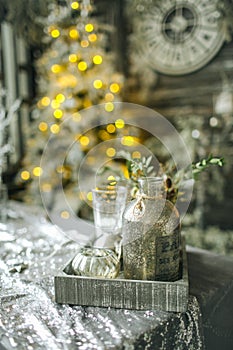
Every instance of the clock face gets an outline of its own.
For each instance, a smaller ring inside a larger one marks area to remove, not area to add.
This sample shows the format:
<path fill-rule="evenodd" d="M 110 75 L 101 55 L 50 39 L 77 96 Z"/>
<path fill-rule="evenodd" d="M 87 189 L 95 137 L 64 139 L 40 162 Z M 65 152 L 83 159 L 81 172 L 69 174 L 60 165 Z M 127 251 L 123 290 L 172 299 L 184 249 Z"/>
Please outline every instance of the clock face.
<path fill-rule="evenodd" d="M 217 9 L 217 0 L 163 0 L 159 1 L 150 2 L 150 6 L 142 6 L 143 2 L 136 7 L 138 15 L 134 21 L 134 33 L 137 37 L 137 44 L 140 54 L 149 65 L 157 71 L 165 74 L 178 75 L 190 73 L 202 67 L 211 60 L 221 47 L 225 39 L 224 35 L 220 27 L 221 17 L 220 13 Z"/>

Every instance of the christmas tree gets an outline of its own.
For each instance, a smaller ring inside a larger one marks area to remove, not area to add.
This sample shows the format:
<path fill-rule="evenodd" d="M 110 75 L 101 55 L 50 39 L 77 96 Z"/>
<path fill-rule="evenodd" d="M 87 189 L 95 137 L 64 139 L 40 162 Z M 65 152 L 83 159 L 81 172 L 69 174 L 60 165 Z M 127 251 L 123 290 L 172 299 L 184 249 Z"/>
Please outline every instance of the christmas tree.
<path fill-rule="evenodd" d="M 59 184 L 59 175 L 62 176 L 63 185 L 77 184 L 77 168 L 84 154 L 100 140 L 105 140 L 113 136 L 117 127 L 111 123 L 101 130 L 91 130 L 83 135 L 80 125 L 82 117 L 79 111 L 98 104 L 103 104 L 106 113 L 110 113 L 114 108 L 113 102 L 121 101 L 121 90 L 123 86 L 123 80 L 122 75 L 116 72 L 114 61 L 114 53 L 109 48 L 109 42 L 111 34 L 114 29 L 111 25 L 103 24 L 94 16 L 95 10 L 91 2 L 85 0 L 80 2 L 75 1 L 61 5 L 51 3 L 49 16 L 44 19 L 44 36 L 41 41 L 47 48 L 35 64 L 39 99 L 33 111 L 33 123 L 30 137 L 27 143 L 27 151 L 19 177 L 19 182 L 26 185 L 24 200 L 39 202 L 39 177 L 41 181 L 41 191 L 48 194 L 52 199 L 52 194 Z M 49 151 L 44 157 L 50 157 L 46 161 L 46 174 L 41 164 L 41 160 L 47 141 L 49 140 Z M 66 157 L 67 148 L 72 142 L 75 143 L 75 150 Z M 64 164 L 59 163 L 61 158 L 67 158 Z"/>

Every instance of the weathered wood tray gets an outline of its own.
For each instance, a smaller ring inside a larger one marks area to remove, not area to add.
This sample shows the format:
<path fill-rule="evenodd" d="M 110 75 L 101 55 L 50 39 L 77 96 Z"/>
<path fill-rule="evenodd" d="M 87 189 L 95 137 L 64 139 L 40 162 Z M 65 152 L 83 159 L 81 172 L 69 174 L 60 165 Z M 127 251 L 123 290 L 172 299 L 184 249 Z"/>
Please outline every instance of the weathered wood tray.
<path fill-rule="evenodd" d="M 139 310 L 152 310 L 156 309 L 166 311 L 179 312 L 183 312 L 187 310 L 189 291 L 189 287 L 187 263 L 185 244 L 183 239 L 182 248 L 181 271 L 181 278 L 175 282 L 171 282 L 132 280 L 121 278 L 114 279 L 87 277 L 72 275 L 71 268 L 72 259 L 54 278 L 55 288 L 55 300 L 57 303 L 87 306 L 109 307 Z"/>

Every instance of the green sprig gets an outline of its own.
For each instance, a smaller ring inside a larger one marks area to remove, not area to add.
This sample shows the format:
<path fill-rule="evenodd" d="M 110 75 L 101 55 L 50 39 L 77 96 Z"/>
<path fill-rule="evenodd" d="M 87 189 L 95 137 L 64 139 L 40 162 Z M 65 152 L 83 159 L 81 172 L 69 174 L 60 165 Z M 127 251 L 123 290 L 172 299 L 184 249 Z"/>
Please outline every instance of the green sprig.
<path fill-rule="evenodd" d="M 202 159 L 201 161 L 192 164 L 192 173 L 195 180 L 199 177 L 197 176 L 211 166 L 216 166 L 222 167 L 224 164 L 224 158 L 214 157 L 211 155 L 206 159 Z"/>

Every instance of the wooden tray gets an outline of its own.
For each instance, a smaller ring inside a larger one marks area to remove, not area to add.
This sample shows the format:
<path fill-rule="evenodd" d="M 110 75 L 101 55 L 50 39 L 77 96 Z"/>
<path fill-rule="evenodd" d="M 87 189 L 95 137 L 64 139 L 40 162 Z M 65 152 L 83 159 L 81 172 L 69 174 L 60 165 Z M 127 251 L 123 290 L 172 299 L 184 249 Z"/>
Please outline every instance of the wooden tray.
<path fill-rule="evenodd" d="M 72 275 L 71 268 L 72 259 L 54 278 L 55 288 L 55 299 L 56 303 L 89 306 L 108 307 L 141 310 L 152 310 L 156 309 L 166 311 L 179 312 L 183 312 L 187 310 L 189 291 L 187 260 L 185 245 L 184 239 L 182 245 L 181 272 L 181 279 L 171 282 L 132 280 L 121 278 L 112 279 L 102 278 L 87 277 Z"/>

